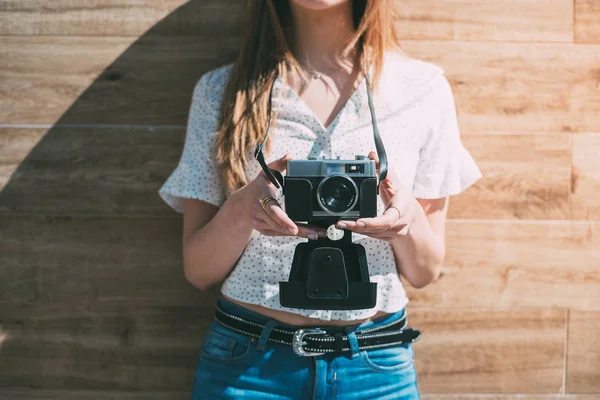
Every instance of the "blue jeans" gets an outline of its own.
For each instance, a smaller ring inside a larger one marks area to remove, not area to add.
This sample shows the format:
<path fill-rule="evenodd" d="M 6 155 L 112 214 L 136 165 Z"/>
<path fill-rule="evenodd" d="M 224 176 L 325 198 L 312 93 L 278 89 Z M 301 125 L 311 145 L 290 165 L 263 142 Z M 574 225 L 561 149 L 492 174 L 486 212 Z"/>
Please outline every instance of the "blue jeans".
<path fill-rule="evenodd" d="M 221 296 L 216 302 L 223 311 L 257 323 L 266 324 L 259 338 L 252 338 L 224 326 L 214 319 L 204 337 L 196 370 L 192 399 L 254 399 L 258 400 L 275 399 L 333 399 L 344 400 L 367 399 L 388 399 L 419 400 L 420 396 L 414 359 L 414 351 L 411 343 L 376 349 L 358 350 L 355 332 L 403 318 L 405 310 L 362 323 L 333 329 L 347 333 L 352 348 L 351 352 L 313 356 L 301 356 L 296 354 L 289 345 L 266 342 L 273 327 L 278 326 L 296 329 L 301 327 L 283 323 L 239 306 Z M 326 327 L 330 332 L 333 327 Z"/>

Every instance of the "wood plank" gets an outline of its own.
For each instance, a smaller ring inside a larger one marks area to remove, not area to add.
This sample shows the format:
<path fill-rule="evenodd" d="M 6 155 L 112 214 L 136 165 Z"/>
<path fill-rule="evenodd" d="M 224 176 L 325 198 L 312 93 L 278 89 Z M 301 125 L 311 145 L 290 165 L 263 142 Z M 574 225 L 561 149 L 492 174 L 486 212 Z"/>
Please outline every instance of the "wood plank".
<path fill-rule="evenodd" d="M 440 0 L 405 0 L 398 7 L 399 15 L 396 25 L 398 32 L 403 39 L 428 39 L 474 41 L 516 41 L 571 42 L 573 38 L 573 2 L 569 0 L 501 0 L 496 2 L 457 0 L 444 1 Z"/>
<path fill-rule="evenodd" d="M 32 301 L 38 298 L 38 289 L 36 279 L 36 272 L 34 268 L 27 268 L 20 266 L 0 266 L 0 303 L 4 302 L 25 301 Z"/>
<path fill-rule="evenodd" d="M 51 2 L 40 0 L 2 0 L 0 10 L 0 35 L 87 35 L 110 36 L 173 35 L 213 35 L 217 32 L 222 35 L 240 35 L 241 31 L 240 19 L 245 8 L 245 3 L 235 0 L 207 0 L 197 1 L 175 0 L 147 0 L 139 1 L 117 0 L 102 0 L 84 3 L 67 0 L 55 0 Z"/>
<path fill-rule="evenodd" d="M 536 394 L 557 393 L 561 387 L 564 364 L 565 311 L 556 309 L 520 310 L 503 311 L 490 309 L 450 309 L 446 310 L 411 307 L 407 310 L 408 324 L 422 331 L 422 338 L 414 344 L 419 387 L 423 393 L 478 393 L 501 394 L 528 393 Z"/>
<path fill-rule="evenodd" d="M 26 304 L 2 307 L 3 325 L 7 338 L 1 347 L 0 386 L 32 386 L 44 389 L 148 390 L 175 391 L 190 387 L 197 354 L 208 319 L 209 302 L 201 312 L 199 307 L 148 307 L 122 302 L 118 303 L 78 303 Z M 563 310 L 436 310 L 410 307 L 408 324 L 421 330 L 424 336 L 414 345 L 420 386 L 423 392 L 466 393 L 555 393 L 562 382 L 565 314 Z"/>
<path fill-rule="evenodd" d="M 26 124 L 68 124 L 185 125 L 192 92 L 196 82 L 205 71 L 232 60 L 238 47 L 237 39 L 228 37 L 161 37 L 149 35 L 139 39 L 123 37 L 4 37 L 0 52 L 0 119 L 3 123 Z"/>
<path fill-rule="evenodd" d="M 194 38 L 142 38 L 123 53 L 127 44 L 123 38 L 8 38 L 2 52 L 7 60 L 0 71 L 1 84 L 0 118 L 8 123 L 53 123 L 71 105 L 71 109 L 57 122 L 68 123 L 185 124 L 190 93 L 201 72 L 234 58 L 237 39 L 201 40 Z M 460 121 L 463 131 L 541 132 L 592 131 L 600 124 L 600 98 L 596 95 L 599 82 L 600 46 L 586 45 L 498 43 L 485 44 L 462 42 L 404 41 L 404 46 L 412 56 L 436 62 L 447 70 L 456 95 Z M 85 50 L 88 56 L 83 59 L 76 55 Z M 148 59 L 153 60 L 153 68 L 147 68 Z M 101 75 L 101 71 L 110 64 L 110 68 Z M 162 55 L 156 62 L 156 54 Z"/>
<path fill-rule="evenodd" d="M 598 156 L 600 153 L 600 133 L 590 133 L 573 135 L 572 142 L 572 159 L 573 177 L 571 203 L 571 218 L 579 220 L 600 220 L 600 203 L 598 200 L 598 193 L 600 193 L 600 160 Z"/>
<path fill-rule="evenodd" d="M 414 306 L 429 306 L 447 308 L 473 306 L 499 308 L 524 307 L 567 307 L 575 309 L 586 309 L 597 307 L 600 301 L 600 223 L 559 222 L 467 221 L 450 220 L 447 226 L 446 244 L 447 252 L 440 278 L 423 289 L 415 289 L 403 278 L 408 296 Z"/>
<path fill-rule="evenodd" d="M 567 393 L 596 393 L 600 398 L 600 310 L 571 310 L 569 313 L 567 382 L 566 389 Z"/>
<path fill-rule="evenodd" d="M 196 305 L 210 295 L 195 288 L 185 278 L 182 265 L 181 241 L 182 223 L 181 218 L 122 218 L 51 216 L 30 217 L 0 216 L 0 240 L 2 247 L 0 254 L 0 302 L 19 300 L 42 301 L 87 302 L 96 300 L 105 301 L 131 301 L 137 303 L 168 305 Z M 23 287 L 23 293 L 18 292 Z"/>
<path fill-rule="evenodd" d="M 191 389 L 185 392 L 159 392 L 155 391 L 149 392 L 133 392 L 115 391 L 93 390 L 51 390 L 29 389 L 0 389 L 0 400 L 14 400 L 18 399 L 33 400 L 54 400 L 58 399 L 65 400 L 79 400 L 83 399 L 90 400 L 145 400 L 149 399 L 158 400 L 189 400 Z"/>
<path fill-rule="evenodd" d="M 574 0 L 575 4 L 575 41 L 578 43 L 600 43 L 600 3 L 596 0 Z"/>
<path fill-rule="evenodd" d="M 7 270 L 0 269 L 0 282 L 9 282 L 15 268 L 34 268 L 38 287 L 36 300 L 119 300 L 126 299 L 163 304 L 195 304 L 203 295 L 185 280 L 181 265 L 181 218 L 136 218 L 130 219 L 95 217 L 0 217 L 0 238 L 3 244 L 0 263 Z M 443 265 L 441 278 L 421 290 L 413 288 L 404 281 L 411 302 L 418 306 L 455 307 L 459 306 L 508 307 L 568 307 L 584 309 L 596 306 L 600 300 L 600 273 L 598 267 L 600 256 L 600 224 L 587 224 L 568 222 L 522 222 L 460 221 L 450 220 L 447 229 L 447 255 Z M 29 285 L 33 272 L 22 272 L 23 280 L 14 285 Z M 120 285 L 114 285 L 115 275 L 122 278 Z"/>
<path fill-rule="evenodd" d="M 0 130 L 0 157 L 4 161 L 0 169 L 0 212 L 39 213 L 81 213 L 86 212 L 120 214 L 172 214 L 171 209 L 157 196 L 157 191 L 178 162 L 184 139 L 184 128 L 160 129 L 134 129 L 64 128 L 54 127 L 50 129 L 25 129 L 7 128 Z M 568 200 L 570 180 L 570 145 L 568 136 L 560 134 L 523 134 L 505 135 L 465 134 L 462 141 L 473 155 L 486 177 L 481 190 L 466 192 L 450 201 L 449 218 L 508 218 L 531 219 L 565 219 L 569 213 Z"/>
<path fill-rule="evenodd" d="M 3 161 L 0 171 L 0 212 L 68 214 L 79 213 L 103 213 L 132 215 L 147 214 L 153 215 L 162 214 L 173 216 L 173 212 L 159 196 L 157 191 L 174 169 L 180 158 L 185 134 L 184 128 L 165 128 L 161 129 L 141 128 L 64 128 L 54 127 L 50 129 L 22 129 L 10 128 L 0 129 L 0 157 Z"/>
<path fill-rule="evenodd" d="M 596 132 L 600 123 L 600 97 L 598 93 L 600 82 L 600 45 L 580 45 L 553 43 L 505 43 L 493 42 L 487 43 L 432 41 L 413 41 L 405 40 L 402 46 L 410 56 L 436 63 L 446 70 L 455 95 L 460 125 L 465 132 Z"/>
<path fill-rule="evenodd" d="M 450 200 L 448 218 L 517 219 L 569 219 L 570 153 L 570 138 L 563 134 L 462 134 L 462 142 L 475 159 L 484 176 L 478 190 L 470 190 Z"/>
<path fill-rule="evenodd" d="M 80 302 L 69 302 L 5 304 L 0 305 L 1 324 L 6 337 L 0 349 L 0 387 L 32 387 L 44 389 L 73 389 L 171 391 L 182 391 L 192 387 L 195 368 L 204 333 L 211 321 L 214 302 L 207 299 L 205 303 L 200 303 L 193 306 L 143 306 L 130 301 L 108 303 Z"/>

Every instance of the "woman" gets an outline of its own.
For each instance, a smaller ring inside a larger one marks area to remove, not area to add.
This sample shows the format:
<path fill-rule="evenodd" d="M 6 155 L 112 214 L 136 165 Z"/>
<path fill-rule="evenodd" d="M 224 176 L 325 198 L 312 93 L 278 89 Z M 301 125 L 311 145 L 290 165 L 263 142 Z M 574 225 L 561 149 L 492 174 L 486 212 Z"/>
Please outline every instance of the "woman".
<path fill-rule="evenodd" d="M 321 398 L 352 399 L 420 399 L 411 341 L 405 339 L 391 342 L 390 335 L 406 328 L 406 297 L 400 274 L 414 287 L 422 288 L 438 277 L 445 251 L 443 234 L 449 197 L 465 190 L 483 176 L 461 142 L 452 92 L 442 67 L 404 55 L 393 29 L 392 0 L 249 0 L 247 29 L 237 61 L 206 72 L 198 82 L 193 93 L 184 148 L 178 165 L 158 192 L 174 210 L 184 214 L 183 253 L 185 277 L 201 290 L 222 282 L 214 319 L 203 340 L 193 392 L 193 399 L 298 399 Z M 288 160 L 315 157 L 354 159 L 355 155 L 367 155 L 377 161 L 366 89 L 372 90 L 376 119 L 387 153 L 391 172 L 380 183 L 377 217 L 337 222 L 337 228 L 351 230 L 354 241 L 366 249 L 371 282 L 377 283 L 377 300 L 374 308 L 347 310 L 319 310 L 282 307 L 279 298 L 279 282 L 288 280 L 295 245 L 327 235 L 322 227 L 293 222 L 283 210 L 283 195 L 269 180 L 252 154 L 264 137 L 269 120 L 269 104 L 273 112 L 265 156 L 270 168 L 284 173 Z M 292 347 L 291 334 L 318 326 L 329 338 L 320 342 L 314 331 L 294 342 L 301 348 Z M 365 346 L 368 333 L 387 340 L 384 346 Z M 330 350 L 311 355 L 307 343 L 332 345 Z"/>

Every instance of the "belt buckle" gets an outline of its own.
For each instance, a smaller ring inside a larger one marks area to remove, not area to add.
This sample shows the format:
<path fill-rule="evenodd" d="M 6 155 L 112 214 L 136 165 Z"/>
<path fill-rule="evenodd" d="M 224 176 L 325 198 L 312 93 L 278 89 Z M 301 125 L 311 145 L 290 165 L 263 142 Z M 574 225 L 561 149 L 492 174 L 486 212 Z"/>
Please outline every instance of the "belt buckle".
<path fill-rule="evenodd" d="M 300 329 L 295 331 L 293 335 L 292 342 L 292 348 L 295 353 L 302 356 L 316 356 L 325 354 L 327 352 L 309 352 L 304 350 L 302 346 L 304 344 L 303 339 L 305 335 L 310 334 L 326 334 L 326 331 L 317 328 L 313 329 L 309 328 L 310 329 Z"/>

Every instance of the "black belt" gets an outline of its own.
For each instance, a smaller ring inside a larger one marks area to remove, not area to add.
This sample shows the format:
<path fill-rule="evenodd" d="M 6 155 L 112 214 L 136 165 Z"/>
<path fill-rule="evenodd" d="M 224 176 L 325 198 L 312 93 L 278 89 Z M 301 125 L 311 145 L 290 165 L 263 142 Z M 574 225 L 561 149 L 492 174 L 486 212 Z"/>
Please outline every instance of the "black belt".
<path fill-rule="evenodd" d="M 273 328 L 267 341 L 291 346 L 296 354 L 304 356 L 315 356 L 333 352 L 335 353 L 346 352 L 351 350 L 346 333 L 335 331 L 336 327 L 301 328 L 296 330 L 280 326 Z M 407 343 L 411 343 L 419 339 L 422 333 L 418 330 L 406 327 L 406 314 L 401 319 L 382 325 L 355 331 L 359 350 L 389 347 Z M 255 322 L 246 320 L 236 315 L 226 313 L 217 306 L 214 315 L 216 321 L 226 327 L 244 335 L 259 338 L 265 325 Z"/>

